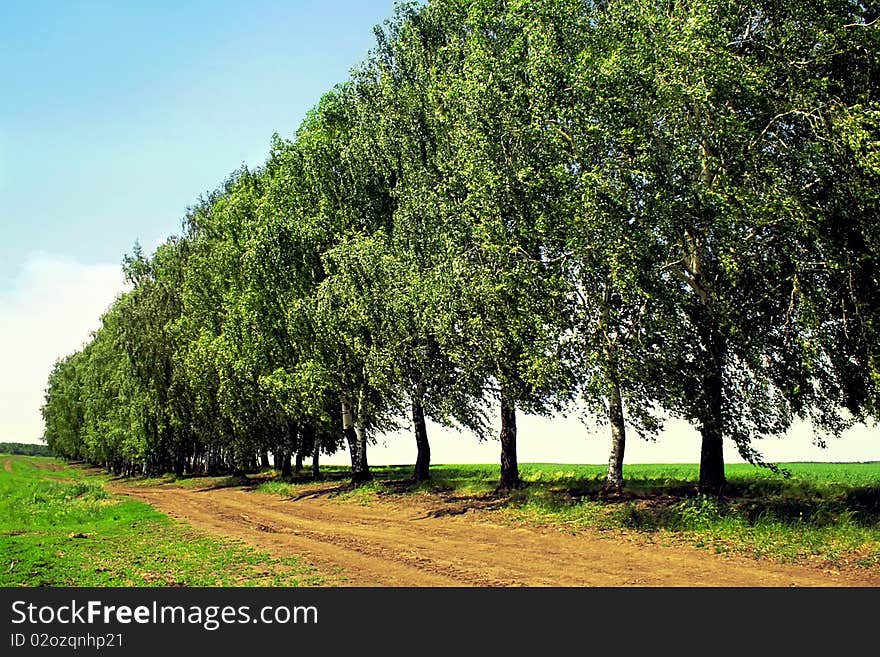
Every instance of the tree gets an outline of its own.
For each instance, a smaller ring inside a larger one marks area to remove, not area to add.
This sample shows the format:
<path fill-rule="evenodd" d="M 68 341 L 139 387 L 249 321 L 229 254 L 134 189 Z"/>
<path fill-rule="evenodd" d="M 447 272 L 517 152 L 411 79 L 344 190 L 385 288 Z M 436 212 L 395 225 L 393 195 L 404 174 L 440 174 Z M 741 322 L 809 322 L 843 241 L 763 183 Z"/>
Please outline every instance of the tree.
<path fill-rule="evenodd" d="M 794 415 L 825 409 L 818 418 L 826 428 L 840 429 L 834 371 L 823 365 L 831 351 L 818 345 L 799 318 L 802 263 L 815 246 L 803 229 L 811 181 L 803 181 L 791 158 L 813 160 L 817 139 L 812 128 L 816 106 L 801 104 L 827 48 L 834 48 L 824 36 L 823 25 L 848 22 L 853 5 L 843 2 L 827 8 L 779 6 L 775 3 L 676 3 L 662 11 L 651 1 L 610 5 L 598 24 L 606 44 L 620 44 L 598 63 L 625 78 L 625 129 L 637 134 L 642 147 L 631 154 L 629 188 L 636 216 L 650 218 L 666 254 L 655 274 L 666 282 L 670 298 L 677 298 L 675 318 L 681 322 L 679 338 L 673 346 L 678 362 L 677 388 L 662 400 L 667 409 L 696 423 L 702 435 L 700 487 L 707 491 L 719 491 L 724 483 L 723 439 L 731 438 L 744 458 L 761 463 L 752 438 L 785 432 Z M 810 93 L 812 104 L 824 97 Z"/>
<path fill-rule="evenodd" d="M 542 173 L 545 151 L 540 128 L 531 122 L 524 64 L 529 54 L 521 23 L 525 16 L 515 8 L 488 1 L 468 4 L 466 15 L 447 49 L 447 66 L 437 74 L 438 113 L 443 119 L 437 167 L 445 174 L 442 211 L 450 220 L 450 248 L 447 286 L 456 291 L 448 297 L 457 300 L 441 338 L 455 337 L 442 347 L 452 352 L 459 349 L 458 362 L 469 360 L 500 403 L 501 489 L 510 489 L 520 484 L 516 451 L 516 409 L 544 414 L 560 407 L 566 386 L 559 363 L 557 333 L 562 294 L 561 279 L 548 260 L 540 228 L 546 199 L 552 191 Z"/>
<path fill-rule="evenodd" d="M 343 431 L 351 452 L 353 481 L 360 484 L 370 478 L 366 454 L 369 430 L 386 414 L 383 393 L 373 386 L 366 362 L 370 347 L 358 331 L 369 327 L 349 323 L 350 305 L 359 302 L 344 293 L 350 278 L 344 267 L 347 247 L 336 248 L 341 244 L 356 244 L 360 238 L 390 222 L 391 207 L 388 186 L 355 148 L 352 99 L 348 88 L 341 88 L 325 96 L 300 129 L 293 143 L 277 143 L 271 167 L 274 182 L 270 186 L 270 196 L 296 218 L 298 225 L 285 230 L 285 236 L 303 242 L 305 247 L 297 256 L 305 261 L 294 265 L 301 275 L 285 285 L 288 304 L 286 329 L 292 341 L 301 347 L 295 372 L 281 369 L 271 381 L 277 394 L 288 394 L 302 376 L 308 375 L 307 387 L 321 389 L 321 396 L 333 395 L 342 409 Z M 335 262 L 343 266 L 328 272 Z M 278 199 L 282 189 L 287 199 Z M 322 381 L 316 387 L 316 375 Z"/>
<path fill-rule="evenodd" d="M 447 348 L 457 338 L 446 330 L 444 349 L 439 336 L 450 323 L 449 310 L 455 303 L 456 291 L 446 276 L 451 241 L 456 233 L 457 217 L 446 217 L 436 209 L 442 204 L 444 177 L 439 168 L 437 148 L 442 139 L 442 123 L 435 118 L 440 106 L 436 71 L 446 68 L 445 52 L 461 18 L 459 10 L 442 3 L 424 7 L 413 3 L 399 6 L 393 20 L 377 31 L 377 45 L 363 65 L 353 72 L 352 87 L 359 118 L 357 137 L 359 155 L 386 178 L 395 202 L 390 229 L 378 236 L 381 249 L 375 261 L 377 293 L 377 337 L 386 345 L 381 376 L 400 391 L 391 396 L 399 406 L 394 414 L 409 415 L 416 439 L 417 455 L 413 476 L 416 481 L 429 478 L 430 454 L 426 417 L 442 425 L 467 428 L 482 438 L 487 430 L 482 398 L 484 380 L 478 371 L 455 359 L 456 349 Z"/>
<path fill-rule="evenodd" d="M 62 457 L 74 460 L 82 459 L 85 455 L 84 447 L 82 443 L 82 431 L 83 423 L 80 380 L 84 357 L 81 351 L 56 361 L 48 380 L 45 395 L 45 402 L 41 409 L 42 418 L 45 424 L 44 440 L 52 453 Z"/>

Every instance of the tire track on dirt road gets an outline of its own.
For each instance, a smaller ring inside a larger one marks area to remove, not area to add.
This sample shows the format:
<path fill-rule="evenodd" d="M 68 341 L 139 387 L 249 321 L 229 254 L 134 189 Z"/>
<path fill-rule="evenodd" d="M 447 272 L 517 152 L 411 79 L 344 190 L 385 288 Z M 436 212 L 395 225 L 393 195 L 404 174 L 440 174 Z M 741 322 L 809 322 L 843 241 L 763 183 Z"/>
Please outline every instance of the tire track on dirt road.
<path fill-rule="evenodd" d="M 649 545 L 636 535 L 632 540 L 587 529 L 578 532 L 506 522 L 490 510 L 471 510 L 450 514 L 449 503 L 438 496 L 418 495 L 375 499 L 367 506 L 330 497 L 331 487 L 294 499 L 236 488 L 192 489 L 172 486 L 142 487 L 115 483 L 110 489 L 142 500 L 206 533 L 239 539 L 274 556 L 301 556 L 328 576 L 328 583 L 358 586 L 751 586 L 880 586 L 880 577 L 870 573 L 829 573 L 805 566 L 787 565 L 717 554 L 684 546 Z"/>

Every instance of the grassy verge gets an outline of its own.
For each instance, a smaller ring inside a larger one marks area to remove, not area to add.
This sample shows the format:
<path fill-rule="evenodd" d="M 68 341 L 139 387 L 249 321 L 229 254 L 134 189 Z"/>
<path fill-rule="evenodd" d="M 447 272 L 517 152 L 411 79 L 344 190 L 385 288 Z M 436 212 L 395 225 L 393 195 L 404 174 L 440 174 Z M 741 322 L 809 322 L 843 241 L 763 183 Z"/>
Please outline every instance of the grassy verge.
<path fill-rule="evenodd" d="M 322 583 L 322 579 L 314 570 L 295 558 L 278 559 L 259 553 L 238 541 L 221 541 L 203 536 L 138 501 L 110 496 L 104 486 L 105 478 L 78 468 L 65 466 L 57 460 L 36 457 L 0 456 L 0 586 L 293 586 Z"/>
<path fill-rule="evenodd" d="M 783 464 L 784 475 L 740 463 L 727 466 L 728 485 L 721 499 L 697 494 L 698 465 L 628 465 L 626 494 L 608 497 L 602 491 L 605 466 L 542 464 L 521 465 L 524 486 L 503 499 L 497 512 L 511 521 L 537 523 L 572 531 L 592 528 L 606 531 L 635 533 L 648 542 L 689 544 L 719 553 L 731 553 L 791 563 L 807 563 L 824 568 L 880 568 L 880 463 L 827 464 L 815 463 Z M 409 483 L 410 466 L 373 468 L 375 481 L 354 491 L 341 486 L 336 499 L 368 505 L 381 496 L 423 494 L 455 497 L 459 505 L 462 497 L 492 498 L 499 474 L 497 466 L 475 465 L 440 465 L 432 467 L 432 481 L 416 485 Z M 250 482 L 257 492 L 296 496 L 309 481 L 284 481 L 265 475 Z M 345 482 L 346 468 L 327 468 L 327 479 Z"/>
<path fill-rule="evenodd" d="M 626 495 L 605 499 L 601 493 L 601 474 L 591 478 L 569 473 L 565 482 L 553 481 L 546 468 L 537 468 L 529 474 L 537 484 L 517 493 L 507 510 L 513 518 L 563 526 L 636 531 L 652 541 L 667 543 L 687 543 L 719 553 L 731 553 L 789 563 L 806 563 L 829 569 L 852 568 L 880 569 L 880 464 L 785 464 L 788 477 L 745 465 L 728 466 L 728 486 L 720 499 L 696 493 L 697 466 L 634 466 Z"/>

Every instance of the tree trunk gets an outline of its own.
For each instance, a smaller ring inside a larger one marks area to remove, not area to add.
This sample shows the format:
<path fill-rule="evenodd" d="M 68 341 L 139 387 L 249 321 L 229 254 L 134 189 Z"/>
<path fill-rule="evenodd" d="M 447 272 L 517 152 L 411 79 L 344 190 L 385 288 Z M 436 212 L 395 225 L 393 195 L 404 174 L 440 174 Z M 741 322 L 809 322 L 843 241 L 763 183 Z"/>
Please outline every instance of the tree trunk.
<path fill-rule="evenodd" d="M 316 465 L 320 450 L 316 430 L 313 424 L 309 423 L 304 423 L 300 432 L 301 439 L 299 447 L 298 460 L 299 467 L 302 468 L 302 462 L 305 455 L 308 454 L 312 457 L 312 474 L 314 479 L 318 479 L 319 472 Z"/>
<path fill-rule="evenodd" d="M 357 454 L 358 447 L 354 427 L 354 423 L 350 405 L 343 401 L 341 405 L 342 407 L 342 416 L 343 434 L 349 449 L 351 464 L 352 475 L 353 477 L 359 462 Z"/>
<path fill-rule="evenodd" d="M 517 487 L 520 483 L 517 458 L 516 439 L 517 430 L 516 425 L 516 413 L 515 402 L 508 399 L 502 387 L 501 396 L 501 430 L 500 434 L 501 450 L 501 473 L 499 485 L 499 490 L 508 491 Z"/>
<path fill-rule="evenodd" d="M 611 492 L 621 492 L 624 486 L 623 469 L 626 436 L 621 391 L 618 383 L 614 381 L 611 385 L 608 402 L 609 406 L 609 420 L 611 428 L 611 449 L 608 466 L 605 488 Z"/>
<path fill-rule="evenodd" d="M 260 468 L 264 470 L 269 469 L 270 465 L 268 453 L 266 450 L 262 450 L 260 454 Z"/>
<path fill-rule="evenodd" d="M 700 368 L 702 375 L 702 390 L 696 401 L 698 405 L 695 415 L 699 422 L 702 441 L 699 486 L 701 492 L 719 495 L 725 483 L 723 448 L 724 421 L 723 416 L 723 376 L 726 354 L 726 344 L 713 309 L 713 296 L 704 281 L 702 269 L 706 245 L 705 238 L 685 230 L 683 245 L 689 262 L 686 266 L 687 275 L 682 276 L 699 298 L 689 314 L 699 336 L 704 356 Z M 703 175 L 709 175 L 710 170 L 704 157 Z M 707 178 L 701 182 L 707 186 L 711 186 L 711 178 Z"/>
<path fill-rule="evenodd" d="M 725 479 L 723 445 L 723 371 L 725 355 L 725 347 L 724 340 L 716 326 L 710 325 L 705 333 L 707 352 L 706 374 L 703 386 L 704 403 L 702 407 L 701 427 L 700 428 L 702 440 L 699 487 L 700 491 L 716 495 L 720 493 L 726 483 Z"/>
<path fill-rule="evenodd" d="M 319 464 L 320 460 L 320 437 L 316 434 L 314 440 L 314 444 L 312 454 L 312 475 L 314 480 L 318 480 L 321 479 L 320 466 Z"/>
<path fill-rule="evenodd" d="M 296 446 L 297 436 L 299 429 L 295 422 L 289 420 L 284 423 L 284 430 L 282 450 L 283 451 L 282 472 L 282 477 L 292 477 L 292 472 L 291 459 Z"/>
<path fill-rule="evenodd" d="M 298 450 L 295 457 L 295 461 L 294 472 L 298 474 L 302 471 L 303 465 L 303 455 L 301 450 Z"/>
<path fill-rule="evenodd" d="M 422 397 L 424 389 L 423 385 L 419 384 L 412 399 L 412 416 L 417 448 L 417 457 L 414 472 L 414 481 L 424 481 L 430 479 L 430 446 L 428 438 L 424 413 L 424 409 L 422 405 Z"/>
<path fill-rule="evenodd" d="M 368 466 L 367 453 L 367 435 L 363 418 L 360 409 L 355 419 L 355 428 L 356 438 L 358 445 L 358 457 L 359 461 L 356 476 L 356 483 L 361 483 L 372 480 L 372 476 Z"/>
<path fill-rule="evenodd" d="M 723 439 L 722 434 L 711 427 L 704 425 L 701 429 L 702 440 L 699 489 L 702 492 L 717 495 L 721 492 L 726 482 L 724 469 L 723 446 Z"/>
<path fill-rule="evenodd" d="M 352 483 L 357 486 L 371 479 L 366 456 L 366 434 L 361 416 L 359 412 L 357 419 L 353 418 L 351 406 L 343 401 L 342 406 L 343 428 L 345 438 L 349 446 L 350 455 L 352 466 Z"/>
<path fill-rule="evenodd" d="M 282 477 L 290 477 L 292 473 L 291 464 L 291 456 L 290 452 L 286 449 L 284 449 L 281 454 L 281 473 Z"/>

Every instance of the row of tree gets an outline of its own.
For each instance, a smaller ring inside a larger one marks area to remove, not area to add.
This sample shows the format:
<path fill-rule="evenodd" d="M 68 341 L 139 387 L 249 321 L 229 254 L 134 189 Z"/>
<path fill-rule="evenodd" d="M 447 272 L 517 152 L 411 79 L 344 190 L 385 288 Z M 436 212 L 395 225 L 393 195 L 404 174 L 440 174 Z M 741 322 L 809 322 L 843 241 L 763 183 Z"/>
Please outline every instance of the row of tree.
<path fill-rule="evenodd" d="M 5 454 L 31 456 L 51 456 L 50 449 L 45 445 L 26 443 L 18 443 L 0 442 L 0 454 Z"/>
<path fill-rule="evenodd" d="M 377 34 L 377 45 L 344 83 L 325 96 L 290 140 L 275 137 L 266 165 L 240 171 L 186 214 L 182 236 L 171 238 L 148 258 L 137 248 L 124 264 L 132 288 L 115 302 L 87 347 L 58 363 L 49 381 L 44 413 L 47 443 L 59 455 L 93 460 L 125 472 L 239 470 L 268 464 L 267 453 L 288 473 L 292 458 L 349 448 L 354 482 L 370 478 L 366 449 L 373 435 L 405 423 L 412 426 L 417 447 L 416 478 L 426 478 L 431 457 L 425 419 L 488 436 L 490 406 L 500 408 L 501 488 L 518 485 L 516 412 L 548 414 L 575 410 L 608 423 L 612 437 L 608 485 L 621 487 L 626 430 L 651 437 L 669 416 L 690 420 L 702 435 L 700 486 L 714 492 L 724 485 L 723 441 L 733 441 L 743 458 L 761 463 L 753 439 L 784 433 L 796 416 L 831 434 L 877 416 L 880 409 L 880 149 L 880 118 L 877 5 L 853 0 L 690 0 L 435 0 L 402 5 Z"/>

